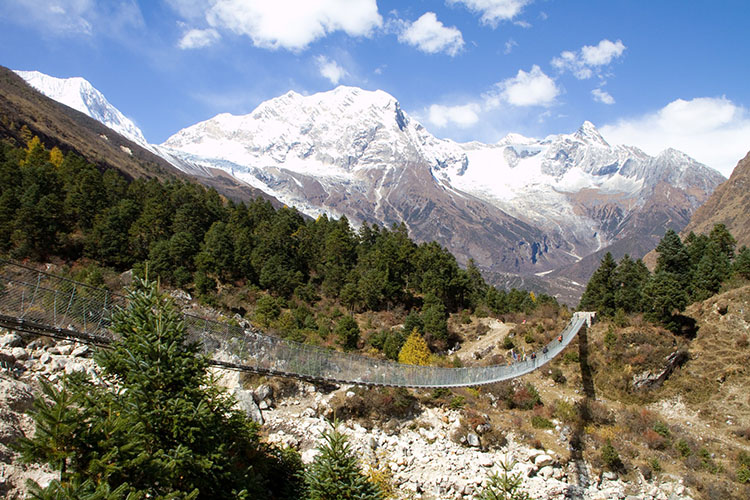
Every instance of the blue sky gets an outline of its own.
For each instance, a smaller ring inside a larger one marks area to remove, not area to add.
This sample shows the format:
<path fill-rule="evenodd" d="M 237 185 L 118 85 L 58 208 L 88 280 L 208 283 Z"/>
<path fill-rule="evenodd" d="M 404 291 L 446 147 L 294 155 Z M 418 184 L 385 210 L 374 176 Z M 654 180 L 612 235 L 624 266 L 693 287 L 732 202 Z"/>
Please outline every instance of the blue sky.
<path fill-rule="evenodd" d="M 609 142 L 637 145 L 653 155 L 667 147 L 677 148 L 727 175 L 750 148 L 750 45 L 745 34 L 750 11 L 746 0 L 639 0 L 576 1 L 572 0 L 440 0 L 408 2 L 361 0 L 1 0 L 0 5 L 0 64 L 14 69 L 37 70 L 58 77 L 83 76 L 141 128 L 149 142 L 160 143 L 180 129 L 223 112 L 247 114 L 263 101 L 293 90 L 307 95 L 345 85 L 384 90 L 398 99 L 404 109 L 438 137 L 495 142 L 511 131 L 534 137 L 575 131 L 585 119 L 595 123 Z"/>

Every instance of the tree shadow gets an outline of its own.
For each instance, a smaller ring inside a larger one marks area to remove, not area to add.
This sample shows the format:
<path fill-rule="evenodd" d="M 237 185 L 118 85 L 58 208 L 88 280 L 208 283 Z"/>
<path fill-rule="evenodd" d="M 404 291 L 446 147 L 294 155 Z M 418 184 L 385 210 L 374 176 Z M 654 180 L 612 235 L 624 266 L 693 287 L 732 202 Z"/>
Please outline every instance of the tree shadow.
<path fill-rule="evenodd" d="M 692 340 L 696 338 L 699 328 L 695 319 L 681 314 L 676 314 L 671 317 L 670 320 L 669 330 L 676 335 Z"/>
<path fill-rule="evenodd" d="M 584 396 L 577 404 L 578 415 L 569 444 L 570 456 L 573 469 L 571 473 L 575 475 L 574 484 L 569 485 L 566 492 L 566 498 L 580 499 L 584 498 L 584 492 L 591 482 L 583 455 L 585 428 L 592 420 L 589 403 L 597 398 L 593 377 L 593 372 L 588 361 L 589 349 L 587 333 L 587 327 L 583 326 L 578 333 L 579 358 Z"/>

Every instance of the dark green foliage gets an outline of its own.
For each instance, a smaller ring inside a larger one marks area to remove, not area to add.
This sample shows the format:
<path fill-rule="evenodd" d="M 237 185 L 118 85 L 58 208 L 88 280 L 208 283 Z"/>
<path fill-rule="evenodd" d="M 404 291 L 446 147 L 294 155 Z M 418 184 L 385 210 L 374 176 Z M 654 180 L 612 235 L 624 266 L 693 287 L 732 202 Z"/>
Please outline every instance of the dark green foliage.
<path fill-rule="evenodd" d="M 523 481 L 521 473 L 510 474 L 514 464 L 510 464 L 503 462 L 499 462 L 503 472 L 499 474 L 496 472 L 489 476 L 486 486 L 479 493 L 475 498 L 478 500 L 531 500 L 531 498 L 527 493 L 520 490 Z"/>
<path fill-rule="evenodd" d="M 579 309 L 586 310 L 594 310 L 605 316 L 610 316 L 614 314 L 615 310 L 615 294 L 616 290 L 615 271 L 617 265 L 612 256 L 611 253 L 607 252 L 601 262 L 600 266 L 594 273 L 589 281 L 580 301 Z"/>
<path fill-rule="evenodd" d="M 743 246 L 739 251 L 734 261 L 733 268 L 733 272 L 739 276 L 745 279 L 750 279 L 750 248 Z"/>
<path fill-rule="evenodd" d="M 380 500 L 382 495 L 377 485 L 369 481 L 360 468 L 355 454 L 351 448 L 345 435 L 339 432 L 335 424 L 322 434 L 324 442 L 318 447 L 319 453 L 304 474 L 304 481 L 306 489 L 306 499 L 311 500 L 355 499 L 360 500 Z"/>
<path fill-rule="evenodd" d="M 679 276 L 667 271 L 662 270 L 656 272 L 645 286 L 643 291 L 644 299 L 646 305 L 645 310 L 647 318 L 653 321 L 662 323 L 669 326 L 675 312 L 682 311 L 688 302 L 688 295 L 683 283 L 681 283 Z"/>
<path fill-rule="evenodd" d="M 554 427 L 551 421 L 544 417 L 537 415 L 533 415 L 531 421 L 532 427 L 540 429 L 550 429 Z"/>
<path fill-rule="evenodd" d="M 72 262 L 86 256 L 119 272 L 131 269 L 188 290 L 207 303 L 217 303 L 216 292 L 226 285 L 258 287 L 276 297 L 295 298 L 311 304 L 324 296 L 339 302 L 350 311 L 394 309 L 400 307 L 414 312 L 406 319 L 410 331 L 415 326 L 432 341 L 443 345 L 449 337 L 447 315 L 464 310 L 490 310 L 495 313 L 530 312 L 544 304 L 559 308 L 555 299 L 542 294 L 534 300 L 528 292 L 520 290 L 503 291 L 487 285 L 473 260 L 462 270 L 453 255 L 437 243 L 414 244 L 404 223 L 387 228 L 365 224 L 355 233 L 346 218 L 307 220 L 295 208 L 274 209 L 268 201 L 258 199 L 247 203 L 226 202 L 214 191 L 191 183 L 172 180 L 141 179 L 129 180 L 113 169 L 102 172 L 72 152 L 54 163 L 40 141 L 29 137 L 29 149 L 20 149 L 5 143 L 0 144 L 0 250 L 17 258 L 44 259 L 53 254 Z M 266 326 L 277 318 L 261 312 L 262 323 Z M 394 351 L 398 339 L 393 337 L 389 344 Z"/>
<path fill-rule="evenodd" d="M 614 471 L 622 469 L 623 465 L 621 460 L 619 454 L 612 444 L 610 440 L 607 440 L 601 450 L 601 458 L 604 463 L 609 469 Z"/>
<path fill-rule="evenodd" d="M 34 415 L 37 431 L 32 439 L 20 439 L 19 446 L 25 460 L 45 462 L 60 471 L 60 480 L 37 494 L 39 498 L 267 498 L 298 498 L 299 491 L 286 491 L 301 466 L 290 453 L 267 448 L 257 440 L 257 426 L 240 411 L 233 409 L 234 401 L 226 392 L 213 384 L 207 371 L 208 359 L 198 354 L 200 346 L 188 342 L 181 313 L 156 290 L 156 285 L 136 280 L 138 289 L 130 293 L 128 308 L 113 315 L 112 329 L 119 339 L 107 350 L 98 352 L 96 358 L 104 377 L 116 391 L 94 383 L 84 374 L 68 376 L 59 390 L 45 384 L 43 388 L 46 398 L 36 398 Z M 284 477 L 284 483 L 273 480 Z"/>
<path fill-rule="evenodd" d="M 349 315 L 345 315 L 340 319 L 335 328 L 334 332 L 338 339 L 339 344 L 346 350 L 351 350 L 356 349 L 360 336 L 360 329 L 355 319 Z"/>
<path fill-rule="evenodd" d="M 370 344 L 382 351 L 387 358 L 393 360 L 397 360 L 400 351 L 406 339 L 405 330 L 401 331 L 381 330 L 373 335 L 370 339 Z"/>

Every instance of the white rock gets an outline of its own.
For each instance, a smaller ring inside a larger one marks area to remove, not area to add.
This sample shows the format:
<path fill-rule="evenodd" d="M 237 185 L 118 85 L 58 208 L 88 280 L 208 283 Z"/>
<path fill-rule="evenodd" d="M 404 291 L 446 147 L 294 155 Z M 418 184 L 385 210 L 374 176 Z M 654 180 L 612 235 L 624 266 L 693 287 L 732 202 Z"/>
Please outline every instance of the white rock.
<path fill-rule="evenodd" d="M 21 361 L 26 360 L 29 358 L 29 353 L 22 347 L 13 347 L 11 351 L 11 355 L 17 360 Z"/>
<path fill-rule="evenodd" d="M 542 454 L 537 456 L 536 456 L 534 460 L 534 464 L 538 467 L 541 468 L 552 465 L 554 463 L 554 459 L 550 456 L 546 454 Z"/>
<path fill-rule="evenodd" d="M 80 372 L 85 372 L 86 370 L 86 366 L 81 363 L 68 363 L 65 367 L 65 372 L 66 374 L 70 374 Z"/>
<path fill-rule="evenodd" d="M 22 347 L 23 345 L 23 340 L 21 336 L 15 333 L 8 333 L 0 337 L 0 347 L 5 347 L 9 348 Z"/>
<path fill-rule="evenodd" d="M 82 356 L 86 354 L 90 350 L 88 346 L 84 344 L 74 348 L 71 352 L 71 356 L 76 357 Z"/>
<path fill-rule="evenodd" d="M 74 349 L 74 345 L 67 345 L 63 344 L 63 345 L 58 344 L 57 347 L 57 352 L 61 355 L 70 355 Z"/>
<path fill-rule="evenodd" d="M 538 471 L 538 475 L 544 478 L 544 479 L 548 479 L 552 477 L 554 472 L 554 471 L 552 467 L 553 466 L 547 465 L 543 467 Z"/>
<path fill-rule="evenodd" d="M 480 445 L 479 437 L 474 433 L 473 432 L 467 434 L 466 439 L 469 446 L 474 447 L 479 447 Z"/>
<path fill-rule="evenodd" d="M 45 352 L 43 352 L 40 357 L 40 362 L 43 364 L 47 364 L 51 359 L 51 357 L 49 353 Z"/>

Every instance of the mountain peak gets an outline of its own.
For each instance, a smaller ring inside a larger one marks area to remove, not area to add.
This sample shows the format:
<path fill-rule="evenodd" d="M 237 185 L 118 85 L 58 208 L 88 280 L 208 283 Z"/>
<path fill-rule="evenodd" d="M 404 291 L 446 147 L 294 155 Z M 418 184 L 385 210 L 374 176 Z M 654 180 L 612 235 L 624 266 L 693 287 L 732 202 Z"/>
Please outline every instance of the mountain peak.
<path fill-rule="evenodd" d="M 603 145 L 610 146 L 604 139 L 594 124 L 586 119 L 583 123 L 575 133 L 574 136 L 586 142 L 591 142 L 598 143 Z"/>
<path fill-rule="evenodd" d="M 147 148 L 150 147 L 139 128 L 116 108 L 89 82 L 83 78 L 79 77 L 61 78 L 53 77 L 37 71 L 14 71 L 32 87 L 46 96 L 70 107 L 98 121 L 123 136 Z"/>

